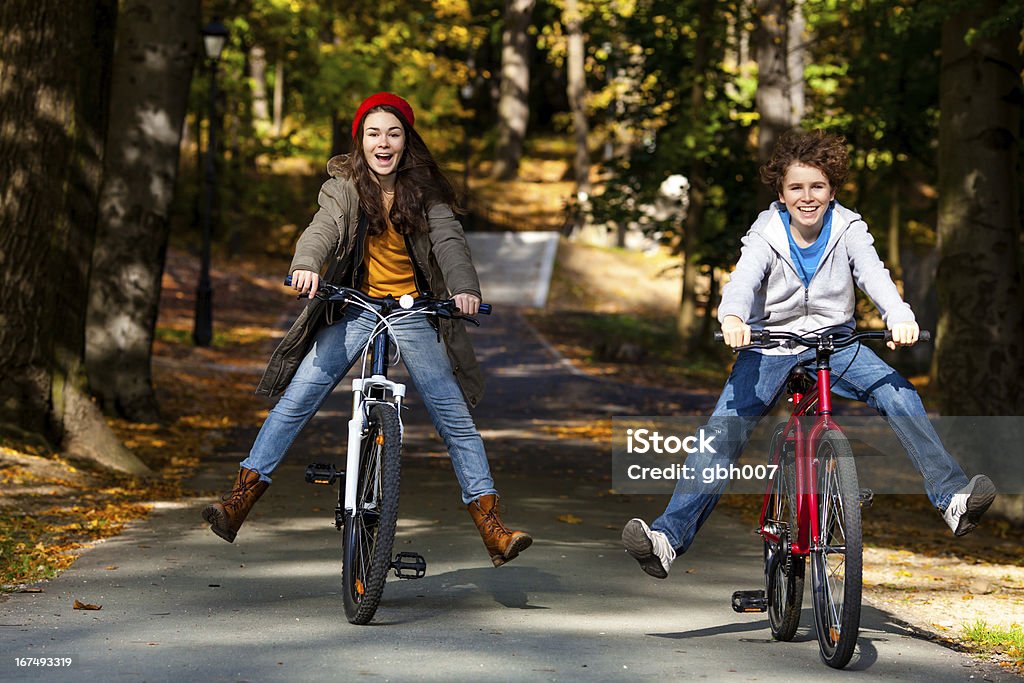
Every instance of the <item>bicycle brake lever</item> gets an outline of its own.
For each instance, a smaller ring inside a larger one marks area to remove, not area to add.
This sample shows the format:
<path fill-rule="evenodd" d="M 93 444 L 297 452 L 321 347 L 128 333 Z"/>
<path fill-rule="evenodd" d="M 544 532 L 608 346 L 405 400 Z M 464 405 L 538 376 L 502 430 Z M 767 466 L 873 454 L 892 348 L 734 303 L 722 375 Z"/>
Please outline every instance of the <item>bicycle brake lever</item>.
<path fill-rule="evenodd" d="M 469 322 L 478 327 L 480 326 L 479 320 L 473 317 L 465 316 L 458 316 L 458 318 Z"/>
<path fill-rule="evenodd" d="M 778 341 L 774 341 L 767 343 L 752 344 L 736 347 L 732 349 L 734 353 L 745 350 L 762 349 L 770 349 L 779 347 L 782 344 Z"/>

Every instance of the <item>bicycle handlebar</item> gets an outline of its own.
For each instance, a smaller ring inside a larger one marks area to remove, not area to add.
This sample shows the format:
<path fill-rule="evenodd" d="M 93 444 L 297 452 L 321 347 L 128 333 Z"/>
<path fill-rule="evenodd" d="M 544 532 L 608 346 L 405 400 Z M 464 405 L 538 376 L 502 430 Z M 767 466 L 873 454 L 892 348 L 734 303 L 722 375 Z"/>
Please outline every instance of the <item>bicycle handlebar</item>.
<path fill-rule="evenodd" d="M 326 301 L 348 302 L 352 297 L 379 307 L 389 307 L 393 306 L 398 310 L 427 310 L 441 317 L 466 320 L 478 326 L 480 322 L 469 316 L 460 314 L 453 299 L 437 299 L 425 297 L 417 297 L 409 308 L 400 307 L 399 300 L 390 295 L 382 298 L 372 297 L 359 290 L 321 281 L 316 296 Z M 490 315 L 492 311 L 492 304 L 480 303 L 478 314 Z M 289 275 L 284 278 L 284 286 L 291 286 L 293 276 Z"/>
<path fill-rule="evenodd" d="M 887 342 L 892 341 L 892 330 L 870 331 L 835 331 L 819 335 L 810 334 L 804 335 L 781 331 L 753 330 L 751 334 L 751 344 L 736 349 L 767 348 L 778 346 L 780 341 L 791 341 L 808 348 L 818 348 L 824 346 L 837 349 L 846 347 L 865 339 L 875 339 Z M 921 330 L 918 341 L 923 342 L 931 342 L 931 332 L 926 330 Z M 721 331 L 713 333 L 716 342 L 724 342 L 724 335 Z"/>

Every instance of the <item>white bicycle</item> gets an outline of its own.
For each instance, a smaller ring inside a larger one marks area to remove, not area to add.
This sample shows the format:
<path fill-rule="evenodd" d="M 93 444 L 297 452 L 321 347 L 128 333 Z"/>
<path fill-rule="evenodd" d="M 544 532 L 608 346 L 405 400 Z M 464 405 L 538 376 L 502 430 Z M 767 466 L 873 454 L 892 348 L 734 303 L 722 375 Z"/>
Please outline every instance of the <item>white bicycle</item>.
<path fill-rule="evenodd" d="M 366 624 L 374 617 L 389 571 L 393 569 L 397 578 L 414 579 L 425 577 L 426 561 L 418 552 L 402 552 L 392 557 L 398 510 L 403 430 L 401 408 L 406 392 L 405 385 L 388 379 L 388 369 L 400 356 L 400 349 L 392 334 L 392 324 L 412 315 L 433 315 L 443 318 L 463 319 L 479 326 L 477 319 L 460 315 L 454 301 L 411 296 L 374 298 L 354 289 L 321 282 L 316 296 L 328 302 L 356 305 L 379 318 L 363 352 L 361 377 L 352 381 L 352 416 L 348 424 L 348 439 L 345 470 L 339 471 L 330 463 L 315 463 L 306 467 L 306 482 L 330 486 L 341 480 L 338 503 L 335 509 L 335 527 L 343 533 L 343 591 L 346 616 L 352 624 Z M 481 304 L 479 313 L 490 314 L 491 305 Z M 284 283 L 290 285 L 290 276 Z"/>

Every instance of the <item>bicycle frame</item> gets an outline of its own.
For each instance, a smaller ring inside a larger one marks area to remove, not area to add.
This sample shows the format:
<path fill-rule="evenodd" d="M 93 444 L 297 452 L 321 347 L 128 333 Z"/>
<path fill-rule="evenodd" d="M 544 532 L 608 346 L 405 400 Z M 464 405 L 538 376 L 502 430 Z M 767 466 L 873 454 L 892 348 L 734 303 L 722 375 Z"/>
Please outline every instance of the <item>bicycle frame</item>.
<path fill-rule="evenodd" d="M 779 465 L 786 444 L 792 444 L 794 452 L 798 532 L 791 545 L 790 552 L 797 555 L 808 555 L 820 545 L 819 511 L 813 456 L 817 449 L 823 434 L 827 431 L 843 431 L 832 417 L 831 386 L 831 369 L 827 361 L 819 357 L 817 364 L 817 385 L 807 396 L 797 391 L 791 396 L 794 407 L 772 457 L 773 464 Z M 776 543 L 781 539 L 765 526 L 773 482 L 769 480 L 760 515 L 759 533 L 764 539 Z M 805 429 L 804 418 L 812 415 L 818 416 L 809 430 Z"/>
<path fill-rule="evenodd" d="M 843 329 L 803 336 L 788 332 L 752 331 L 749 344 L 734 347 L 738 350 L 775 348 L 784 341 L 815 350 L 814 369 L 817 382 L 811 386 L 807 362 L 797 362 L 784 385 L 794 407 L 784 427 L 774 433 L 768 462 L 776 466 L 767 483 L 757 531 L 764 541 L 765 590 L 734 592 L 731 605 L 736 612 L 768 612 L 769 626 L 776 640 L 791 641 L 798 627 L 804 584 L 805 559 L 810 557 L 815 627 L 821 658 L 828 666 L 839 669 L 847 665 L 855 650 L 859 631 L 862 588 L 862 527 L 860 509 L 872 498 L 869 489 L 858 489 L 855 463 L 848 439 L 833 418 L 831 363 L 832 354 L 864 339 L 893 340 L 890 331 L 856 331 Z M 920 341 L 930 340 L 930 333 L 921 330 Z M 715 338 L 725 340 L 720 332 Z"/>

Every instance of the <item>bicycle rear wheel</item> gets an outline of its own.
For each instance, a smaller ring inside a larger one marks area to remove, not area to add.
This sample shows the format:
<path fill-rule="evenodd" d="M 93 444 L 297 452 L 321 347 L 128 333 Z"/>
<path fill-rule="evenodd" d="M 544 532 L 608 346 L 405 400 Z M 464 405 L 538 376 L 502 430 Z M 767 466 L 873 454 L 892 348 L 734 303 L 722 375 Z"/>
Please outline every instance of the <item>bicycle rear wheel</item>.
<path fill-rule="evenodd" d="M 791 551 L 791 543 L 797 533 L 795 462 L 792 452 L 788 450 L 783 442 L 784 427 L 780 427 L 774 434 L 769 455 L 769 464 L 779 464 L 772 482 L 764 528 L 778 537 L 778 541 L 764 540 L 764 552 L 766 592 L 770 630 L 774 638 L 781 641 L 790 641 L 798 628 L 804 590 L 805 566 L 805 556 L 794 556 Z"/>
<path fill-rule="evenodd" d="M 821 657 L 832 668 L 843 668 L 852 656 L 858 635 L 861 606 L 862 576 L 862 534 L 858 482 L 852 451 L 846 439 L 838 432 L 829 432 L 821 439 L 816 455 L 816 476 L 820 538 L 819 547 L 812 552 L 812 580 L 815 623 Z"/>
<path fill-rule="evenodd" d="M 349 621 L 354 624 L 366 624 L 372 619 L 379 603 L 392 562 L 392 552 L 397 520 L 400 476 L 401 431 L 395 407 L 388 404 L 376 404 L 371 408 L 361 451 L 359 474 L 354 512 L 345 512 L 345 524 L 343 538 L 343 588 L 345 612 Z"/>

